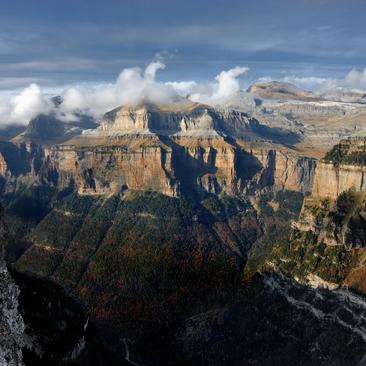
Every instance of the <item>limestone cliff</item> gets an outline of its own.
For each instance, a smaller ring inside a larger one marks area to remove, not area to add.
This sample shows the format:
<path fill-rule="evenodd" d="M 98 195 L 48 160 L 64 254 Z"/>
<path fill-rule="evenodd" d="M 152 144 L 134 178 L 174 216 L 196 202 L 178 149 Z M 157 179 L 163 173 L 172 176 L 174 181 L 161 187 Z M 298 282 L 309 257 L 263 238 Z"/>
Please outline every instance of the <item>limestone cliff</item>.
<path fill-rule="evenodd" d="M 310 190 L 315 163 L 313 159 L 297 156 L 289 151 L 277 151 L 273 148 L 248 149 L 235 143 L 230 143 L 220 136 L 195 138 L 189 136 L 163 137 L 152 134 L 145 134 L 132 137 L 123 136 L 104 138 L 75 139 L 66 144 L 53 147 L 42 168 L 41 178 L 59 187 L 75 186 L 80 194 L 117 194 L 127 189 L 156 191 L 176 197 L 182 190 L 211 192 L 217 194 L 224 192 L 231 194 L 252 194 L 265 190 L 291 190 L 306 192 Z"/>
<path fill-rule="evenodd" d="M 107 195 L 118 194 L 126 190 L 143 190 L 160 192 L 172 196 L 178 196 L 182 190 L 187 191 L 254 195 L 259 192 L 270 190 L 293 190 L 303 192 L 310 191 L 315 161 L 300 155 L 296 151 L 275 142 L 279 137 L 287 141 L 292 138 L 288 133 L 280 130 L 272 130 L 241 112 L 231 111 L 219 111 L 204 105 L 185 101 L 180 104 L 164 105 L 156 105 L 144 104 L 135 106 L 127 105 L 106 113 L 97 129 L 87 130 L 82 134 L 60 144 L 51 146 L 40 144 L 37 139 L 25 142 L 3 143 L 0 147 L 0 173 L 5 179 L 4 186 L 6 191 L 17 189 L 22 184 L 44 184 L 62 189 L 69 187 L 75 188 L 79 194 L 90 194 Z"/>
<path fill-rule="evenodd" d="M 364 179 L 364 176 L 366 172 L 366 167 L 346 164 L 335 165 L 332 163 L 322 161 L 318 163 L 314 178 L 314 184 L 312 192 L 314 196 L 323 197 L 328 197 L 335 200 L 339 194 L 351 188 L 361 191 L 366 189 L 366 183 Z"/>
<path fill-rule="evenodd" d="M 362 191 L 366 189 L 365 175 L 366 169 L 365 162 L 366 164 L 366 138 L 350 138 L 345 140 L 341 140 L 339 144 L 335 145 L 318 164 L 315 174 L 312 195 L 319 197 L 328 197 L 335 200 L 341 193 L 352 188 L 358 191 Z"/>
<path fill-rule="evenodd" d="M 75 185 L 80 194 L 109 194 L 121 192 L 125 189 L 158 191 L 168 195 L 176 195 L 178 187 L 172 171 L 172 151 L 170 147 L 165 145 L 154 136 L 146 137 L 137 137 L 133 139 L 120 139 L 116 145 L 107 145 L 103 144 L 85 147 L 85 146 L 66 145 L 55 147 L 51 150 L 50 155 L 45 164 L 44 175 L 54 171 L 52 176 L 56 185 L 63 187 Z"/>

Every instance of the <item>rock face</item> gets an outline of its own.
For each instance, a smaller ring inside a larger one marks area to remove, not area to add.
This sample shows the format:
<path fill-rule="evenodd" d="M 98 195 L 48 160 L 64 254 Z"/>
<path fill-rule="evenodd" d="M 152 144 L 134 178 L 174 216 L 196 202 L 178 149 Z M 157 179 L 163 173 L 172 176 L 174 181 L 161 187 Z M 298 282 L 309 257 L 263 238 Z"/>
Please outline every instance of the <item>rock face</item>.
<path fill-rule="evenodd" d="M 105 144 L 105 139 L 95 139 L 92 146 L 82 145 L 83 139 L 72 141 L 68 144 L 52 148 L 42 170 L 42 179 L 50 179 L 54 185 L 61 187 L 75 185 L 80 194 L 115 194 L 127 189 L 156 191 L 176 197 L 182 190 L 202 190 L 213 193 L 225 192 L 230 194 L 251 193 L 265 189 L 307 191 L 311 189 L 315 160 L 297 156 L 289 151 L 279 151 L 269 148 L 265 149 L 245 148 L 229 142 L 222 137 L 194 139 L 190 137 L 162 138 L 155 135 L 139 135 L 132 138 L 124 136 L 109 139 L 109 143 Z M 88 144 L 92 141 L 88 139 Z"/>
<path fill-rule="evenodd" d="M 217 128 L 217 122 L 218 117 L 217 113 L 206 106 L 201 105 L 197 103 L 186 102 L 181 105 L 154 105 L 148 104 L 123 106 L 105 114 L 103 118 L 99 129 L 107 134 L 111 132 L 124 133 L 136 133 L 137 131 L 148 132 L 156 131 L 162 133 L 170 134 L 180 132 L 185 133 L 212 134 L 216 135 L 215 128 Z M 250 124 L 248 118 L 243 124 Z"/>
<path fill-rule="evenodd" d="M 362 191 L 366 189 L 365 175 L 366 169 L 365 165 L 366 161 L 366 139 L 359 137 L 357 138 L 351 138 L 343 140 L 327 153 L 324 159 L 318 163 L 314 179 L 314 186 L 312 192 L 313 196 L 324 197 L 328 197 L 335 200 L 341 193 L 352 188 L 357 191 Z"/>
<path fill-rule="evenodd" d="M 232 111 L 218 111 L 207 106 L 186 101 L 182 104 L 124 106 L 107 113 L 97 129 L 87 130 L 82 134 L 58 145 L 39 144 L 45 135 L 49 142 L 51 137 L 58 135 L 65 137 L 63 126 L 42 116 L 32 122 L 25 133 L 20 136 L 28 141 L 12 143 L 3 143 L 0 147 L 0 173 L 5 179 L 5 189 L 10 191 L 21 184 L 43 182 L 61 189 L 74 186 L 80 194 L 108 195 L 122 193 L 125 189 L 154 191 L 177 197 L 182 191 L 239 194 L 245 193 L 254 194 L 259 191 L 274 189 L 283 189 L 307 192 L 311 186 L 315 160 L 298 155 L 295 150 L 274 143 L 279 139 L 285 143 L 298 139 L 295 135 L 284 130 L 266 127 L 244 113 Z M 47 128 L 43 129 L 43 121 Z"/>
<path fill-rule="evenodd" d="M 286 150 L 278 149 L 269 150 L 263 149 L 252 149 L 251 151 L 261 164 L 262 167 L 257 181 L 263 188 L 268 185 L 273 187 L 275 191 L 288 190 L 296 191 L 304 193 L 310 192 L 313 184 L 313 178 L 316 165 L 315 159 L 298 156 Z"/>
<path fill-rule="evenodd" d="M 110 136 L 131 134 L 134 135 L 138 134 L 155 133 L 159 135 L 176 136 L 190 136 L 197 137 L 220 136 L 229 135 L 236 138 L 241 138 L 247 140 L 270 140 L 279 141 L 283 143 L 293 143 L 301 140 L 301 136 L 284 129 L 276 128 L 271 128 L 259 123 L 256 119 L 249 116 L 245 113 L 232 110 L 218 110 L 206 105 L 191 102 L 186 99 L 179 103 L 166 105 L 155 104 L 125 105 L 105 114 L 102 119 L 100 127 L 91 131 L 85 131 L 85 136 L 92 137 Z"/>
<path fill-rule="evenodd" d="M 323 197 L 328 197 L 332 199 L 336 199 L 340 193 L 353 188 L 358 191 L 366 190 L 366 183 L 364 178 L 366 171 L 366 167 L 342 164 L 336 166 L 332 163 L 322 162 L 318 162 L 314 178 L 314 184 L 312 192 L 314 196 Z"/>
<path fill-rule="evenodd" d="M 116 146 L 107 146 L 99 145 L 86 149 L 82 147 L 70 146 L 61 146 L 53 149 L 46 164 L 48 172 L 54 172 L 56 186 L 66 187 L 75 184 L 80 194 L 108 194 L 121 192 L 126 189 L 158 191 L 168 195 L 176 195 L 178 188 L 172 173 L 172 151 L 169 146 L 165 146 L 153 136 L 145 138 L 137 138 L 132 142 L 128 139 L 120 140 Z"/>

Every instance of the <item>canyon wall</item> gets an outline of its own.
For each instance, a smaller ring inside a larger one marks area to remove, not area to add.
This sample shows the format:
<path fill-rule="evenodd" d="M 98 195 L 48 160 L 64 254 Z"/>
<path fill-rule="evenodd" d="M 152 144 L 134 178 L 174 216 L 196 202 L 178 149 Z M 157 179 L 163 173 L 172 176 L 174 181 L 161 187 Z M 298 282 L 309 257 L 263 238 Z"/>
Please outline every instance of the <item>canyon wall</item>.
<path fill-rule="evenodd" d="M 332 199 L 336 199 L 340 193 L 353 188 L 357 191 L 361 191 L 366 189 L 365 175 L 366 171 L 366 167 L 353 165 L 343 164 L 338 165 L 328 162 L 321 161 L 317 163 L 317 168 L 315 172 L 313 189 L 312 190 L 312 194 L 317 197 L 327 197 Z"/>
<path fill-rule="evenodd" d="M 98 128 L 87 130 L 82 134 L 57 144 L 43 142 L 49 134 L 51 143 L 63 127 L 55 130 L 51 128 L 52 119 L 44 130 L 44 118 L 36 119 L 29 130 L 40 130 L 43 134 L 42 144 L 38 138 L 32 140 L 33 133 L 23 134 L 12 142 L 0 143 L 0 172 L 3 186 L 8 193 L 28 184 L 43 184 L 61 189 L 72 187 L 80 194 L 91 195 L 113 195 L 128 190 L 155 191 L 171 196 L 177 196 L 184 191 L 219 194 L 223 192 L 235 195 L 255 195 L 259 192 L 271 190 L 290 190 L 308 192 L 311 188 L 315 163 L 313 159 L 299 156 L 295 150 L 273 142 L 279 139 L 284 143 L 298 139 L 295 135 L 287 131 L 263 125 L 243 112 L 217 110 L 202 104 L 184 101 L 170 105 L 160 105 L 146 104 L 121 106 L 105 114 Z M 259 143 L 254 147 L 254 141 Z"/>
<path fill-rule="evenodd" d="M 188 137 L 163 138 L 155 135 L 137 135 L 133 136 L 123 136 L 96 139 L 84 138 L 75 139 L 62 145 L 56 145 L 48 149 L 35 144 L 7 144 L 0 146 L 0 172 L 4 191 L 9 192 L 19 189 L 22 185 L 43 184 L 61 189 L 72 187 L 80 194 L 93 195 L 105 195 L 118 194 L 126 190 L 136 190 L 155 191 L 171 196 L 178 196 L 183 191 L 209 192 L 216 194 L 223 192 L 236 195 L 245 194 L 254 195 L 259 192 L 271 190 L 292 190 L 305 193 L 310 191 L 315 167 L 315 159 L 298 156 L 287 150 L 278 150 L 272 147 L 264 148 L 251 148 L 228 142 L 222 136 L 196 138 Z"/>
<path fill-rule="evenodd" d="M 362 137 L 354 137 L 348 139 L 342 140 L 330 150 L 320 162 L 318 162 L 314 180 L 314 185 L 312 191 L 312 195 L 316 197 L 327 197 L 331 199 L 336 199 L 341 193 L 350 189 L 357 191 L 362 191 L 366 189 L 366 185 L 364 177 L 366 170 L 366 138 Z"/>

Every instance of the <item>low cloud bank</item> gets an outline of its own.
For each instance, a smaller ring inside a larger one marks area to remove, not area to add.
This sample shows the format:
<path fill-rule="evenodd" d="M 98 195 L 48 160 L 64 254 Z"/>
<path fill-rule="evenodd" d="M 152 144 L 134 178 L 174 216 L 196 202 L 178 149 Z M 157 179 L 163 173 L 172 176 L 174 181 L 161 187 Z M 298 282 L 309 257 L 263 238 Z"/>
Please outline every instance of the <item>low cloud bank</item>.
<path fill-rule="evenodd" d="M 166 65 L 160 61 L 153 61 L 143 70 L 138 67 L 123 69 L 118 76 L 115 83 L 91 87 L 83 86 L 72 87 L 65 90 L 61 95 L 63 99 L 62 105 L 56 109 L 52 102 L 42 92 L 38 84 L 32 84 L 15 96 L 11 97 L 0 98 L 0 125 L 17 124 L 26 124 L 39 113 L 48 113 L 52 111 L 58 114 L 59 118 L 68 121 L 77 119 L 77 113 L 86 113 L 97 118 L 107 111 L 122 104 L 143 102 L 144 101 L 156 103 L 170 103 L 175 101 L 180 97 L 189 97 L 193 100 L 210 104 L 218 102 L 240 91 L 240 85 L 238 77 L 250 70 L 246 67 L 236 67 L 230 70 L 224 71 L 217 75 L 213 83 L 198 83 L 194 81 L 172 82 L 163 83 L 155 79 L 158 71 L 165 69 Z"/>
<path fill-rule="evenodd" d="M 160 59 L 152 62 L 144 69 L 137 67 L 123 69 L 114 83 L 95 86 L 79 86 L 67 88 L 61 95 L 63 99 L 62 105 L 56 108 L 50 98 L 43 93 L 39 85 L 31 84 L 16 95 L 8 95 L 0 92 L 0 127 L 12 124 L 26 124 L 38 114 L 54 112 L 62 119 L 66 121 L 78 119 L 78 113 L 85 113 L 97 118 L 107 111 L 125 103 L 137 103 L 145 101 L 156 103 L 171 103 L 182 97 L 187 97 L 193 101 L 214 105 L 223 105 L 241 91 L 239 78 L 248 72 L 249 68 L 242 66 L 238 66 L 229 70 L 221 71 L 212 82 L 181 81 L 161 82 L 156 77 L 159 70 L 164 70 L 166 66 Z M 366 68 L 362 70 L 353 69 L 342 79 L 336 79 L 313 77 L 302 77 L 286 76 L 282 80 L 296 85 L 302 88 L 324 92 L 341 88 L 366 88 Z M 263 78 L 259 81 L 268 81 L 272 78 Z"/>
<path fill-rule="evenodd" d="M 339 79 L 333 78 L 324 78 L 312 76 L 308 77 L 285 76 L 282 80 L 294 84 L 302 88 L 311 90 L 322 93 L 333 92 L 340 90 L 356 90 L 365 91 L 366 87 L 366 68 L 359 70 L 354 68 L 343 78 Z"/>

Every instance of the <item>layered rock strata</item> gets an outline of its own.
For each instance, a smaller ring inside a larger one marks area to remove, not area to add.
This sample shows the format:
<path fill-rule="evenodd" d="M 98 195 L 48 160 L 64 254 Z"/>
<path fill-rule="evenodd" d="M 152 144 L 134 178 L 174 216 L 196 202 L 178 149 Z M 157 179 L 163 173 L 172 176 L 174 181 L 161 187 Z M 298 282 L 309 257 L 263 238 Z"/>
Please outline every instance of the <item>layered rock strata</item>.
<path fill-rule="evenodd" d="M 231 194 L 255 194 L 259 191 L 272 189 L 279 190 L 294 190 L 304 192 L 310 191 L 315 160 L 299 156 L 296 151 L 274 143 L 277 138 L 291 139 L 296 137 L 279 129 L 270 129 L 244 113 L 232 111 L 219 111 L 203 105 L 186 101 L 182 104 L 164 105 L 156 105 L 144 104 L 136 106 L 127 105 L 106 113 L 97 129 L 89 130 L 61 144 L 45 147 L 31 141 L 26 143 L 4 143 L 0 148 L 0 172 L 6 181 L 6 189 L 10 190 L 21 183 L 44 183 L 59 188 L 73 187 L 81 194 L 91 194 L 106 195 L 117 194 L 127 189 L 154 191 L 173 196 L 179 195 L 182 190 L 203 191 L 217 194 L 224 192 Z M 14 156 L 20 157 L 14 162 Z"/>

